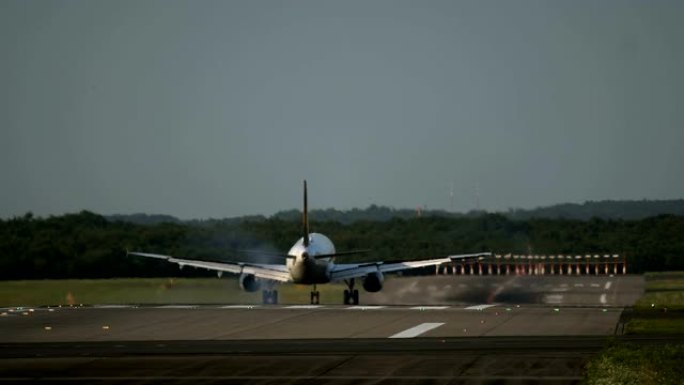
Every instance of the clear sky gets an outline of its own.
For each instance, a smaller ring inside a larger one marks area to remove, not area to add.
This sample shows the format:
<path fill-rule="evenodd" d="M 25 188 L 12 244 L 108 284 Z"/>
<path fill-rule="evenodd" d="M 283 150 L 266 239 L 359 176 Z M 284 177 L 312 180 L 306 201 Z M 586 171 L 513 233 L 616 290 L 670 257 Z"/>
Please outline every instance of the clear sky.
<path fill-rule="evenodd" d="M 300 206 L 301 179 L 309 179 L 310 207 L 347 209 L 375 204 L 403 208 L 449 209 L 452 182 L 454 210 L 465 211 L 477 207 L 492 210 L 607 199 L 664 199 L 684 197 L 684 1 L 576 0 L 505 1 L 381 1 L 377 0 L 297 1 L 1 0 L 0 15 L 0 218 L 31 212 L 43 216 L 88 209 L 103 214 L 146 212 L 196 218 L 265 214 Z"/>

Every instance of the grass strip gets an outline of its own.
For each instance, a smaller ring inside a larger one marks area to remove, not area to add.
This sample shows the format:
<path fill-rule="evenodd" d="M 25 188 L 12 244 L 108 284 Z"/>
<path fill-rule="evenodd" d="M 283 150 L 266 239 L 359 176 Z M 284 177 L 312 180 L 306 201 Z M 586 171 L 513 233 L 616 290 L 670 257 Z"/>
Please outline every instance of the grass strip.
<path fill-rule="evenodd" d="M 628 384 L 643 385 L 684 385 L 684 345 L 647 346 L 617 345 L 604 350 L 600 355 L 589 362 L 586 369 L 584 384 L 591 385 Z"/>

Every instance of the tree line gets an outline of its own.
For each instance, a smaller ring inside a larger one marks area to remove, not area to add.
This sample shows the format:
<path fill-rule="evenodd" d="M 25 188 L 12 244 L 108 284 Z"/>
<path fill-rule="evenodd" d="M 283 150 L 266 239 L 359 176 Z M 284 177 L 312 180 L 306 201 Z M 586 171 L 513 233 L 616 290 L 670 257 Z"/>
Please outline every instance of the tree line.
<path fill-rule="evenodd" d="M 191 269 L 179 271 L 178 266 L 154 260 L 126 255 L 126 250 L 137 250 L 189 258 L 230 261 L 283 262 L 276 254 L 283 253 L 300 237 L 301 224 L 298 218 L 255 217 L 188 223 L 174 221 L 148 224 L 138 224 L 122 220 L 112 220 L 91 212 L 39 218 L 30 214 L 0 221 L 0 279 L 91 278 L 172 276 L 206 276 L 214 273 Z M 431 216 L 416 218 L 393 218 L 381 221 L 362 220 L 346 223 L 330 220 L 316 221 L 311 224 L 311 231 L 325 234 L 331 238 L 339 251 L 358 249 L 372 249 L 369 253 L 343 257 L 340 262 L 357 262 L 375 260 L 399 260 L 440 257 L 456 253 L 491 251 L 495 253 L 534 254 L 556 254 L 617 253 L 627 257 L 629 272 L 684 270 L 684 216 L 662 215 L 639 220 L 603 220 L 539 219 L 515 220 L 499 214 L 484 214 L 472 217 L 453 217 Z"/>

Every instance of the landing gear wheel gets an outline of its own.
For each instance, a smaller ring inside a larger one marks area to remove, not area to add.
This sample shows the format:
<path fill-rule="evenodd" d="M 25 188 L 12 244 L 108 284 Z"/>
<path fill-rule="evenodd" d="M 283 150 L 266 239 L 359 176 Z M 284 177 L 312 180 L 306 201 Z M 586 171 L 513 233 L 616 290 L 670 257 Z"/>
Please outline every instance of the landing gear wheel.
<path fill-rule="evenodd" d="M 314 305 L 318 305 L 320 302 L 320 292 L 318 291 L 312 291 L 311 294 L 311 304 Z"/>
<path fill-rule="evenodd" d="M 359 291 L 357 290 L 353 290 L 353 291 L 351 294 L 351 301 L 353 304 L 354 305 L 358 305 L 359 303 Z"/>
<path fill-rule="evenodd" d="M 277 304 L 278 302 L 278 291 L 276 290 L 263 290 L 262 295 L 262 300 L 263 304 Z"/>
<path fill-rule="evenodd" d="M 358 290 L 355 290 L 354 287 L 355 282 L 354 278 L 344 281 L 348 288 L 349 289 L 344 291 L 344 305 L 359 305 L 359 294 Z"/>

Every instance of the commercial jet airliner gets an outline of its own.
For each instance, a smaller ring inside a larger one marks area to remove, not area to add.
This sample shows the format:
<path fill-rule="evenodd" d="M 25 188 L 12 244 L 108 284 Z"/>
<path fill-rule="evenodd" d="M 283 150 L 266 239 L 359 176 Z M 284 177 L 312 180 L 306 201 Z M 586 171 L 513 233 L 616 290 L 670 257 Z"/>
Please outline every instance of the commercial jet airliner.
<path fill-rule="evenodd" d="M 304 180 L 304 203 L 302 219 L 302 236 L 283 257 L 286 264 L 268 264 L 245 262 L 217 262 L 176 258 L 171 256 L 139 252 L 127 252 L 131 255 L 160 259 L 177 264 L 181 267 L 188 266 L 216 271 L 219 277 L 225 272 L 238 274 L 240 287 L 245 291 L 254 292 L 264 287 L 262 298 L 264 303 L 276 304 L 278 300 L 278 292 L 274 288 L 275 284 L 280 282 L 313 285 L 311 293 L 311 304 L 318 304 L 320 300 L 320 293 L 316 288 L 317 284 L 342 281 L 348 286 L 344 293 L 344 305 L 359 305 L 359 292 L 355 287 L 355 279 L 361 279 L 362 287 L 368 292 L 377 292 L 382 289 L 385 273 L 441 264 L 458 260 L 471 259 L 492 255 L 487 252 L 481 253 L 454 255 L 435 259 L 395 262 L 376 262 L 353 264 L 336 264 L 333 259 L 338 256 L 363 253 L 369 250 L 361 250 L 337 252 L 331 240 L 323 234 L 309 232 L 307 192 L 307 184 Z"/>

